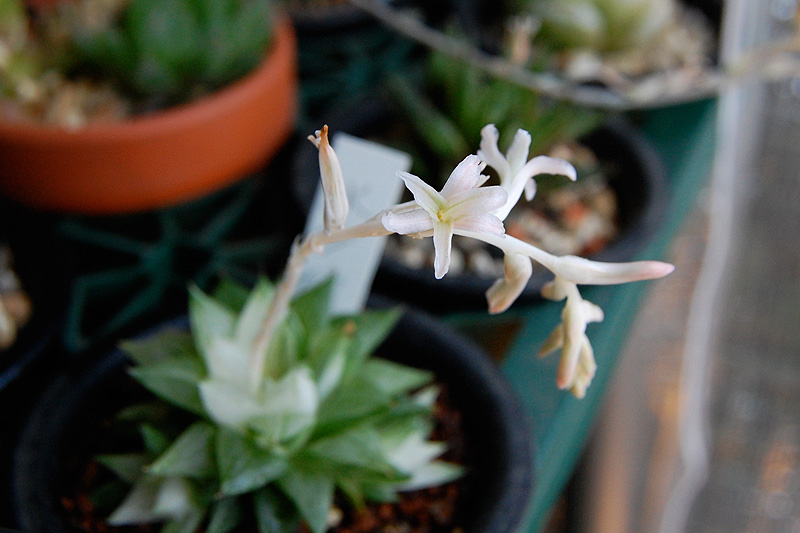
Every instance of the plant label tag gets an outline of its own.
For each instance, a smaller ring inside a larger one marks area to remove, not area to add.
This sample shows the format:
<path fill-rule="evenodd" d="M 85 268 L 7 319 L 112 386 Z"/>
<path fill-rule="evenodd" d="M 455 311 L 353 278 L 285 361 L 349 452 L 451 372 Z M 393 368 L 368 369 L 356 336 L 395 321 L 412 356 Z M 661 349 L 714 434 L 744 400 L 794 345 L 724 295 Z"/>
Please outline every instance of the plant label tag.
<path fill-rule="evenodd" d="M 412 159 L 409 154 L 343 133 L 335 133 L 332 143 L 342 168 L 349 204 L 347 227 L 363 222 L 380 211 L 398 203 L 404 189 L 402 180 L 396 175 L 397 171 L 409 171 Z M 330 311 L 335 314 L 350 314 L 360 312 L 365 304 L 384 249 L 386 237 L 371 237 L 345 241 L 326 246 L 322 255 L 313 254 L 307 262 L 297 291 L 305 290 L 333 276 L 334 280 Z M 321 186 L 318 185 L 305 230 L 306 234 L 323 232 L 324 201 Z"/>

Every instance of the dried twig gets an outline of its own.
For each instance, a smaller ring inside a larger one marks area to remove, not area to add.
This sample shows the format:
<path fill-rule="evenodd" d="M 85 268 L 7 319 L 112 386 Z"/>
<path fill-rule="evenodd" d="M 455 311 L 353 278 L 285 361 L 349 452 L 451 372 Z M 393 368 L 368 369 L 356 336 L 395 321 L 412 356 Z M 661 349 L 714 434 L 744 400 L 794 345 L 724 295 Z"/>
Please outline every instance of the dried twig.
<path fill-rule="evenodd" d="M 416 17 L 395 8 L 380 0 L 348 0 L 354 5 L 367 12 L 395 31 L 430 48 L 464 61 L 493 75 L 507 80 L 553 99 L 570 102 L 588 107 L 616 111 L 659 107 L 692 101 L 713 96 L 733 85 L 754 79 L 769 79 L 792 75 L 800 75 L 800 61 L 794 56 L 800 49 L 800 39 L 796 36 L 755 50 L 739 58 L 735 63 L 707 69 L 682 91 L 666 93 L 647 90 L 644 84 L 652 84 L 655 78 L 645 78 L 638 88 L 636 82 L 629 86 L 624 94 L 608 89 L 583 85 L 560 77 L 552 73 L 537 73 L 498 57 L 483 52 L 465 39 L 451 36 L 427 26 Z"/>

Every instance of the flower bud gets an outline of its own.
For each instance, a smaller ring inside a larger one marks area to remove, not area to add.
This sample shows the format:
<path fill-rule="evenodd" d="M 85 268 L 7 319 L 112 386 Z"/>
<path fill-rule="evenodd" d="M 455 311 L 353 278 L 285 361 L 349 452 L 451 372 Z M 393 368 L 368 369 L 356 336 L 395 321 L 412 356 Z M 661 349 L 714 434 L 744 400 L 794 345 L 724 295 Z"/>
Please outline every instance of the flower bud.
<path fill-rule="evenodd" d="M 349 208 L 341 166 L 335 153 L 328 140 L 328 126 L 324 125 L 322 129 L 315 132 L 315 136 L 308 136 L 309 140 L 317 146 L 319 153 L 319 162 L 325 206 L 324 213 L 324 226 L 326 232 L 344 228 Z"/>
<path fill-rule="evenodd" d="M 519 296 L 526 286 L 532 274 L 532 264 L 530 258 L 522 254 L 506 254 L 504 260 L 504 278 L 498 280 L 487 290 L 486 295 L 489 306 L 489 314 L 498 314 L 508 309 Z"/>

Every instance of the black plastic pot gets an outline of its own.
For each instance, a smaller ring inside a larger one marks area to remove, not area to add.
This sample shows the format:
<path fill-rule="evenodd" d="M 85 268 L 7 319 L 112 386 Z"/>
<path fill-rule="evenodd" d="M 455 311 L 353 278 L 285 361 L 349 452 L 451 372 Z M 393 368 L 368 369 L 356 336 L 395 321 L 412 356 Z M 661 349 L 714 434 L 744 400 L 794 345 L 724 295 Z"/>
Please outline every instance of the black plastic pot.
<path fill-rule="evenodd" d="M 608 162 L 615 171 L 608 176 L 609 184 L 617 196 L 619 233 L 608 245 L 589 258 L 600 261 L 628 261 L 636 258 L 638 254 L 653 237 L 662 223 L 668 204 L 666 171 L 659 155 L 639 131 L 630 123 L 620 118 L 609 122 L 582 140 L 595 152 L 602 164 Z M 469 275 L 458 275 L 450 273 L 440 280 L 435 280 L 432 268 L 415 269 L 384 255 L 373 285 L 373 291 L 437 312 L 486 307 L 485 293 L 495 279 Z M 375 138 L 379 143 L 381 133 L 391 129 L 391 123 L 397 120 L 385 100 L 375 97 L 364 101 L 340 114 L 331 118 L 327 123 L 333 132 L 344 132 L 364 138 Z M 318 158 L 315 147 L 306 141 L 296 151 L 292 169 L 294 195 L 301 209 L 308 212 L 318 180 Z M 543 271 L 535 272 L 519 301 L 538 300 L 540 288 L 553 276 Z"/>
<path fill-rule="evenodd" d="M 393 333 L 379 350 L 381 356 L 434 371 L 440 382 L 447 384 L 452 403 L 461 410 L 470 453 L 478 458 L 469 474 L 471 491 L 464 500 L 463 515 L 468 531 L 483 533 L 513 533 L 520 525 L 532 488 L 532 433 L 528 426 L 526 415 L 518 399 L 498 369 L 481 350 L 436 320 L 417 312 L 406 312 Z M 58 508 L 58 496 L 66 481 L 68 459 L 78 453 L 90 453 L 98 436 L 96 427 L 102 416 L 115 412 L 125 398 L 133 398 L 142 391 L 124 374 L 126 359 L 120 351 L 113 351 L 86 370 L 61 376 L 50 386 L 33 411 L 17 446 L 12 472 L 15 502 L 20 527 L 27 533 L 65 533 L 71 531 Z M 187 327 L 186 318 L 168 325 Z"/>

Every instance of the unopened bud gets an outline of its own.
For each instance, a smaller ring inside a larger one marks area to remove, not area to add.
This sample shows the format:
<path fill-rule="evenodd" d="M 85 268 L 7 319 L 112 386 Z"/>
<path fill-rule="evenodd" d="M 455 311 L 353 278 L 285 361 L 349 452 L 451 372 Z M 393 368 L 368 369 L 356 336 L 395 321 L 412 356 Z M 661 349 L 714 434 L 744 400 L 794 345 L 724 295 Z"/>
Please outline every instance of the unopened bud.
<path fill-rule="evenodd" d="M 526 286 L 532 274 L 532 266 L 530 258 L 521 254 L 506 254 L 504 260 L 504 278 L 498 280 L 487 290 L 486 295 L 489 306 L 489 314 L 498 314 L 508 309 L 520 295 Z"/>
<path fill-rule="evenodd" d="M 338 159 L 328 140 L 328 126 L 324 125 L 322 129 L 315 132 L 315 136 L 308 137 L 317 147 L 319 151 L 319 162 L 325 207 L 324 214 L 324 224 L 326 232 L 344 228 L 349 208 L 342 170 Z"/>

